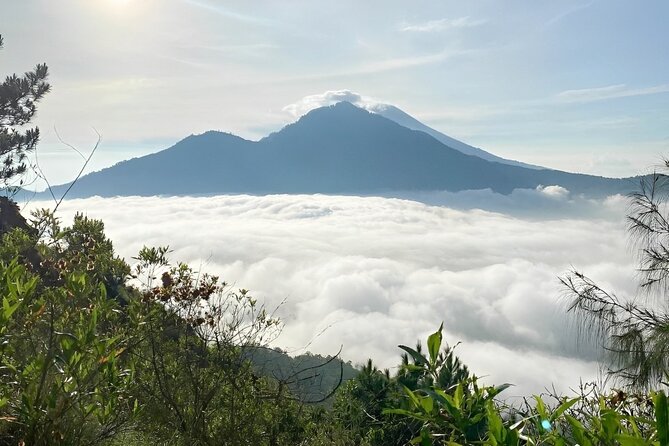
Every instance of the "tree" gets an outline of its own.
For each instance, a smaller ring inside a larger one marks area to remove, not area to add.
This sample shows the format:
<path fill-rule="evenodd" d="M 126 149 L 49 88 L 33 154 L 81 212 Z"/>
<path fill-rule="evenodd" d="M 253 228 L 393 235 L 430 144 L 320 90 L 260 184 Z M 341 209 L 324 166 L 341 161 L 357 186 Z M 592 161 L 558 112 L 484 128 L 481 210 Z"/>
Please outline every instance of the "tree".
<path fill-rule="evenodd" d="M 414 432 L 420 435 L 403 443 L 427 445 L 482 444 L 489 430 L 487 413 L 494 408 L 493 400 L 500 392 L 509 387 L 509 383 L 499 386 L 480 386 L 476 377 L 470 375 L 468 370 L 453 353 L 453 349 L 446 345 L 442 354 L 443 325 L 427 339 L 427 356 L 417 349 L 413 349 L 403 345 L 398 346 L 413 358 L 413 363 L 408 363 L 404 366 L 416 379 L 404 381 L 416 386 L 412 388 L 406 385 L 401 386 L 403 398 L 383 411 L 385 415 L 397 416 L 413 421 L 416 425 Z M 460 381 L 453 382 L 454 378 Z"/>
<path fill-rule="evenodd" d="M 268 344 L 278 334 L 279 322 L 245 290 L 231 291 L 216 277 L 198 273 L 182 263 L 172 267 L 167 260 L 167 248 L 143 248 L 137 258 L 138 262 L 134 275 L 144 284 L 141 288 L 141 298 L 130 303 L 129 314 L 142 340 L 134 351 L 138 358 L 138 399 L 145 406 L 144 415 L 147 422 L 143 427 L 147 435 L 155 439 L 190 445 L 295 444 L 301 432 L 297 404 L 279 382 L 256 375 L 245 351 Z"/>
<path fill-rule="evenodd" d="M 669 283 L 669 178 L 665 175 L 657 173 L 642 179 L 640 190 L 630 196 L 631 202 L 630 212 L 627 217 L 629 233 L 638 253 L 640 279 L 639 288 L 641 298 L 622 298 L 605 290 L 581 272 L 573 270 L 560 279 L 568 291 L 571 301 L 567 310 L 578 317 L 583 328 L 588 328 L 584 333 L 598 339 L 610 355 L 610 373 L 635 388 L 653 388 L 666 384 L 666 378 L 669 371 L 669 314 L 667 310 Z M 664 166 L 669 170 L 669 160 Z"/>
<path fill-rule="evenodd" d="M 396 374 L 392 377 L 389 370 L 380 371 L 371 359 L 364 365 L 356 378 L 346 383 L 339 391 L 334 405 L 330 424 L 326 429 L 330 437 L 344 438 L 343 443 L 363 446 L 398 446 L 407 444 L 419 434 L 423 424 L 420 420 L 404 416 L 410 408 L 410 401 L 407 397 L 407 393 L 426 393 L 437 387 L 450 396 L 462 382 L 467 384 L 462 387 L 467 394 L 470 388 L 468 384 L 472 379 L 468 369 L 455 354 L 454 348 L 442 342 L 442 326 L 438 331 L 428 338 L 427 347 L 427 355 L 423 353 L 423 346 L 419 341 L 414 349 L 404 345 L 399 346 L 404 352 L 401 363 Z M 400 413 L 386 412 L 386 408 L 400 408 Z"/>
<path fill-rule="evenodd" d="M 0 85 L 0 190 L 13 192 L 17 186 L 23 185 L 23 179 L 21 178 L 27 169 L 27 155 L 35 150 L 39 137 L 39 128 L 35 127 L 22 130 L 21 128 L 29 123 L 36 112 L 36 104 L 50 89 L 50 85 L 46 81 L 49 72 L 46 64 L 38 64 L 33 71 L 26 72 L 21 77 L 14 74 L 8 76 Z M 2 48 L 3 42 L 2 36 L 0 36 L 0 49 Z M 18 183 L 14 182 L 18 178 Z"/>

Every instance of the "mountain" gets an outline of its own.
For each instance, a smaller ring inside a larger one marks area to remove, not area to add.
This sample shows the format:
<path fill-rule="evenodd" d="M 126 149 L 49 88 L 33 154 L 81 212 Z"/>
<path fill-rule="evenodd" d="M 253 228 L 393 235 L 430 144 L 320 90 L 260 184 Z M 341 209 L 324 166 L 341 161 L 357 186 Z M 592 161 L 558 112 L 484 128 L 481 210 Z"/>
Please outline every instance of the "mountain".
<path fill-rule="evenodd" d="M 359 372 L 348 362 L 342 361 L 339 357 L 323 356 L 309 352 L 293 357 L 280 350 L 263 347 L 253 347 L 246 350 L 245 354 L 252 364 L 255 373 L 272 378 L 286 385 L 299 400 L 306 403 L 312 403 L 317 402 L 331 405 L 333 401 L 330 394 L 342 384 L 356 377 Z"/>
<path fill-rule="evenodd" d="M 178 195 L 236 193 L 261 194 L 286 193 L 387 194 L 397 191 L 473 190 L 489 188 L 498 193 L 507 194 L 518 188 L 535 188 L 540 185 L 560 185 L 575 193 L 597 196 L 632 191 L 639 183 L 631 180 L 605 178 L 546 169 L 541 170 L 493 162 L 455 150 L 427 133 L 406 128 L 382 116 L 367 111 L 345 102 L 311 111 L 296 122 L 254 143 L 230 134 L 212 131 L 188 137 L 166 150 L 119 163 L 109 168 L 83 176 L 70 193 L 70 197 L 130 195 Z M 68 185 L 62 185 L 55 188 L 57 197 Z"/>
<path fill-rule="evenodd" d="M 475 156 L 490 161 L 517 166 L 535 169 L 543 169 L 542 167 L 524 163 L 518 161 L 505 159 L 483 150 L 469 145 L 442 133 L 424 124 L 395 106 L 387 104 L 376 104 L 365 108 L 374 113 L 376 113 L 401 125 L 407 128 L 424 132 L 430 135 L 447 146 L 466 154 Z"/>

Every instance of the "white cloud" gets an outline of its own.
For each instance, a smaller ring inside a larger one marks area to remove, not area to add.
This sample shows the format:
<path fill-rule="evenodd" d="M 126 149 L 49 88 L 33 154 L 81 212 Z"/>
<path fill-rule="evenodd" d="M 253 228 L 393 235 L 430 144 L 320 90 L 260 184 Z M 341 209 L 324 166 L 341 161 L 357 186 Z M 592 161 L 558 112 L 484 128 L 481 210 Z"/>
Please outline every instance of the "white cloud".
<path fill-rule="evenodd" d="M 463 203 L 473 197 L 489 203 L 495 199 L 506 200 L 498 208 L 523 209 L 512 201 L 529 201 L 559 206 L 561 219 L 519 218 L 475 209 L 462 211 L 405 200 L 374 197 L 312 196 L 217 196 L 213 197 L 85 199 L 64 202 L 59 212 L 66 222 L 77 210 L 105 221 L 106 230 L 120 254 L 129 259 L 144 245 L 171 245 L 173 259 L 188 262 L 251 291 L 272 306 L 288 300 L 279 312 L 286 325 L 278 344 L 291 350 L 308 345 L 311 351 L 335 353 L 343 343 L 343 357 L 360 363 L 370 357 L 386 368 L 398 364 L 398 343 L 413 344 L 444 322 L 448 343 L 463 342 L 457 350 L 473 371 L 493 382 L 509 381 L 517 385 L 512 395 L 540 391 L 553 382 L 561 390 L 597 375 L 596 350 L 591 346 L 578 348 L 574 326 L 564 314 L 565 305 L 557 278 L 573 265 L 591 275 L 604 286 L 623 294 L 633 292 L 634 274 L 623 228 L 624 201 L 617 197 L 605 202 L 582 202 L 555 185 L 538 190 L 519 192 L 504 198 L 493 194 L 463 195 Z M 598 219 L 576 218 L 586 205 Z"/>
<path fill-rule="evenodd" d="M 287 105 L 282 110 L 289 113 L 294 117 L 298 117 L 303 115 L 314 109 L 335 104 L 339 102 L 349 102 L 359 107 L 367 109 L 372 109 L 379 105 L 379 102 L 371 98 L 363 96 L 355 92 L 343 89 L 345 90 L 336 90 L 326 91 L 323 93 L 310 95 L 306 96 L 297 102 Z"/>
<path fill-rule="evenodd" d="M 476 50 L 443 50 L 441 51 L 417 56 L 399 57 L 374 61 L 363 65 L 346 74 L 370 74 L 407 68 L 439 63 L 456 56 L 460 56 L 474 53 Z"/>
<path fill-rule="evenodd" d="M 473 19 L 468 16 L 458 17 L 460 18 L 450 19 L 445 18 L 437 20 L 431 20 L 423 23 L 409 24 L 405 23 L 400 26 L 400 30 L 404 32 L 435 32 L 453 29 L 466 28 L 479 26 L 488 22 L 484 19 Z"/>
<path fill-rule="evenodd" d="M 283 107 L 282 111 L 287 113 L 296 118 L 301 116 L 312 110 L 322 107 L 333 105 L 340 102 L 348 102 L 359 107 L 378 114 L 390 105 L 371 97 L 365 96 L 351 90 L 343 89 L 341 90 L 330 90 L 322 93 L 310 95 L 304 97 L 298 101 Z"/>
<path fill-rule="evenodd" d="M 563 200 L 568 198 L 570 193 L 567 189 L 561 186 L 557 185 L 550 186 L 538 186 L 536 190 L 542 194 L 548 197 L 559 200 Z"/>
<path fill-rule="evenodd" d="M 551 26 L 561 21 L 571 15 L 588 8 L 592 6 L 596 1 L 592 1 L 582 4 L 578 4 L 556 15 L 549 20 L 544 24 L 547 26 Z"/>
<path fill-rule="evenodd" d="M 559 101 L 569 103 L 590 102 L 627 97 L 657 94 L 669 92 L 669 84 L 665 84 L 642 88 L 629 88 L 624 84 L 618 84 L 602 87 L 581 89 L 567 90 L 559 93 L 555 96 Z"/>

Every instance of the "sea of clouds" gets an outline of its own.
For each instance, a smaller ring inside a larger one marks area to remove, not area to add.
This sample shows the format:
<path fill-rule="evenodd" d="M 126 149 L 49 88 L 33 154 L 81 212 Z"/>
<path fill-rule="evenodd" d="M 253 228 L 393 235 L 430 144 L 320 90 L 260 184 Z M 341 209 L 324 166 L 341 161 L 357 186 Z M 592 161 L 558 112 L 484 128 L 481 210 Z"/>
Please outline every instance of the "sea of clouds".
<path fill-rule="evenodd" d="M 414 344 L 444 323 L 446 342 L 461 342 L 456 351 L 473 372 L 492 383 L 510 382 L 516 385 L 507 395 L 525 395 L 554 386 L 563 392 L 599 375 L 599 348 L 578 336 L 577 323 L 565 313 L 568 300 L 558 278 L 573 267 L 588 274 L 603 286 L 622 294 L 635 294 L 634 259 L 624 230 L 625 198 L 617 197 L 597 201 L 571 196 L 565 189 L 554 186 L 500 196 L 489 191 L 457 193 L 403 194 L 404 198 L 308 195 L 95 198 L 65 201 L 57 212 L 66 224 L 77 211 L 103 220 L 117 251 L 132 264 L 132 258 L 143 245 L 155 246 L 170 245 L 172 259 L 215 274 L 239 288 L 246 288 L 272 308 L 282 304 L 277 312 L 286 325 L 276 344 L 297 354 L 306 350 L 333 355 L 343 345 L 342 358 L 359 364 L 371 357 L 380 367 L 396 367 L 400 354 L 397 344 Z M 27 208 L 46 207 L 52 203 L 32 202 Z"/>

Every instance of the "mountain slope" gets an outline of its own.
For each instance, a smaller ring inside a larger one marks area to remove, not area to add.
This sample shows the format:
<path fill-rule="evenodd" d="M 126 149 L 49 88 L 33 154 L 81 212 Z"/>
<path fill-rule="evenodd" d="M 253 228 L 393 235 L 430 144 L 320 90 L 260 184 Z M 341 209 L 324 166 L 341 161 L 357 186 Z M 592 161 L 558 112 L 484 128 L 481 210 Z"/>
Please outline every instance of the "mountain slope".
<path fill-rule="evenodd" d="M 522 167 L 537 169 L 544 169 L 541 167 L 512 160 L 505 159 L 476 147 L 471 146 L 438 131 L 424 124 L 395 106 L 384 104 L 378 104 L 367 108 L 369 110 L 412 130 L 418 130 L 426 133 L 430 135 L 447 146 L 457 150 L 465 154 L 476 156 L 489 161 Z"/>
<path fill-rule="evenodd" d="M 411 130 L 381 116 L 344 102 L 311 111 L 297 122 L 257 142 L 248 141 L 229 134 L 213 132 L 188 137 L 167 150 L 121 163 L 109 168 L 82 177 L 71 193 L 71 197 L 127 195 L 172 195 L 234 193 L 266 194 L 271 193 L 328 193 L 361 194 L 386 193 L 394 191 L 442 190 L 455 191 L 489 188 L 496 192 L 507 194 L 518 188 L 535 188 L 540 185 L 560 185 L 574 192 L 596 196 L 631 191 L 637 184 L 631 181 L 575 174 L 551 170 L 539 170 L 487 161 L 478 157 L 463 154 L 421 131 Z"/>

